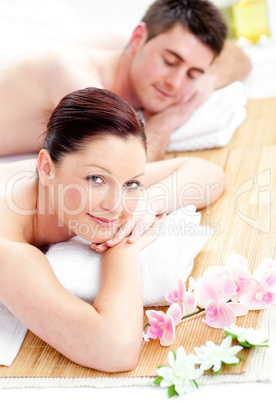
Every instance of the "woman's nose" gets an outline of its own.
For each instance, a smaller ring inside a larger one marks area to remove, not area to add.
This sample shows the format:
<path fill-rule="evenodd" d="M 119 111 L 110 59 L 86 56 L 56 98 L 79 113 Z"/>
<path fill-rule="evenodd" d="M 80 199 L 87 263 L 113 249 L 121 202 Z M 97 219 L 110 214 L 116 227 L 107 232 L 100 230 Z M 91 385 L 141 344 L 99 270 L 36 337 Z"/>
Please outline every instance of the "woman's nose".
<path fill-rule="evenodd" d="M 118 214 L 122 211 L 123 207 L 122 196 L 122 190 L 118 188 L 116 187 L 118 186 L 112 186 L 110 189 L 109 187 L 103 196 L 103 198 L 101 204 L 101 208 L 108 211 L 113 213 Z"/>

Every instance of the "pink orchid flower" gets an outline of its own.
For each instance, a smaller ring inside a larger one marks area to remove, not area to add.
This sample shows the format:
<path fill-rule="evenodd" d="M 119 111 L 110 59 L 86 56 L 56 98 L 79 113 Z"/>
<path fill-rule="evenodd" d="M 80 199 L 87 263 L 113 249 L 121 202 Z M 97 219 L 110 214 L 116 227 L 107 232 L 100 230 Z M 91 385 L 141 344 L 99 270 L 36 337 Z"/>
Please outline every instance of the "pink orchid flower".
<path fill-rule="evenodd" d="M 180 322 L 182 316 L 181 309 L 177 303 L 173 303 L 167 310 L 166 315 L 163 311 L 147 310 L 146 313 L 150 325 L 147 329 L 147 333 L 142 335 L 147 342 L 150 338 L 153 339 L 159 339 L 162 346 L 166 346 L 170 345 L 174 342 L 175 338 L 175 329 L 176 325 Z"/>
<path fill-rule="evenodd" d="M 224 328 L 236 322 L 236 316 L 244 315 L 248 312 L 247 308 L 239 303 L 229 302 L 235 292 L 236 286 L 234 281 L 226 275 L 222 275 L 215 280 L 211 277 L 207 276 L 199 278 L 196 282 L 195 289 L 195 293 L 198 304 L 205 308 L 206 312 L 206 318 L 202 321 L 211 327 L 216 328 Z"/>
<path fill-rule="evenodd" d="M 242 296 L 247 292 L 251 285 L 253 279 L 251 274 L 247 266 L 247 260 L 243 256 L 236 254 L 232 254 L 229 258 L 226 263 L 225 267 L 221 266 L 213 266 L 208 268 L 204 273 L 203 277 L 209 277 L 218 278 L 223 275 L 230 277 L 234 282 L 236 286 L 233 294 L 231 300 L 236 302 L 239 301 Z"/>
<path fill-rule="evenodd" d="M 276 299 L 276 261 L 270 259 L 266 259 L 260 263 L 256 269 L 253 274 L 253 280 L 249 289 L 245 294 L 241 297 L 240 302 L 244 305 L 250 310 L 258 310 L 266 308 L 271 304 L 275 303 Z"/>
<path fill-rule="evenodd" d="M 195 296 L 193 292 L 195 284 L 195 282 L 194 278 L 190 277 L 189 280 L 189 286 L 187 291 L 185 287 L 185 283 L 182 279 L 178 278 L 176 281 L 175 288 L 166 293 L 165 297 L 168 302 L 172 304 L 172 303 L 176 303 L 180 306 L 182 314 L 189 314 L 195 311 L 197 303 L 196 300 Z"/>

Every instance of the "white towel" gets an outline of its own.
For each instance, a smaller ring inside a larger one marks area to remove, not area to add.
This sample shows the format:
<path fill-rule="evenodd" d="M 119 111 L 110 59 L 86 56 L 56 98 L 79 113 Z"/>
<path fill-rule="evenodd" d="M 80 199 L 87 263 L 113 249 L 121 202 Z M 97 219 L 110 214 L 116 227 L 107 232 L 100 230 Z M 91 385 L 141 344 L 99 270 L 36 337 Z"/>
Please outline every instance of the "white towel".
<path fill-rule="evenodd" d="M 191 151 L 221 147 L 228 144 L 236 130 L 240 126 L 247 116 L 247 112 L 245 106 L 247 102 L 244 93 L 244 86 L 241 82 L 237 81 L 225 87 L 218 90 L 214 91 L 213 95 L 196 110 L 188 121 L 171 135 L 170 142 L 167 148 L 168 152 L 178 152 Z"/>
<path fill-rule="evenodd" d="M 143 300 L 144 306 L 163 305 L 167 304 L 164 297 L 166 292 L 172 284 L 175 276 L 181 276 L 184 280 L 188 277 L 192 269 L 194 259 L 211 235 L 211 229 L 200 225 L 200 220 L 201 214 L 197 212 L 194 206 L 185 207 L 169 215 L 165 223 L 157 240 L 141 251 L 140 257 L 143 287 Z M 46 255 L 56 275 L 65 288 L 80 298 L 92 304 L 99 289 L 100 269 L 102 255 L 92 250 L 89 243 L 79 237 L 74 237 L 71 240 L 51 246 Z"/>
<path fill-rule="evenodd" d="M 26 334 L 27 328 L 7 309 L 5 305 L 0 302 L 0 365 L 10 366 L 11 365 L 19 350 Z"/>
<path fill-rule="evenodd" d="M 160 234 L 156 241 L 140 252 L 140 256 L 143 287 L 143 302 L 145 306 L 166 305 L 167 303 L 164 297 L 166 291 L 172 286 L 175 276 L 180 276 L 185 280 L 190 275 L 193 265 L 194 259 L 211 235 L 211 229 L 200 225 L 201 214 L 197 212 L 193 205 L 179 210 L 169 215 L 164 225 L 160 230 Z M 59 280 L 66 289 L 80 298 L 90 303 L 94 300 L 99 288 L 100 267 L 102 255 L 91 249 L 88 242 L 77 236 L 68 241 L 51 245 L 46 255 Z M 27 329 L 0 303 L 0 365 L 10 365 L 16 356 L 25 336 Z"/>

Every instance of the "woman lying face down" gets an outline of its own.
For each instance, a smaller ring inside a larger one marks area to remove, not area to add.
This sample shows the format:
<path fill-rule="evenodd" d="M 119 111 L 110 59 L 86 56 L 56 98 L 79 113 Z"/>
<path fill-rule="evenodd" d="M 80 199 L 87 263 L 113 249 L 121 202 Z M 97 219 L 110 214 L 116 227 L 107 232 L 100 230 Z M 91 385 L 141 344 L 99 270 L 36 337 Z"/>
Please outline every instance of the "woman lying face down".
<path fill-rule="evenodd" d="M 0 229 L 0 300 L 34 333 L 76 363 L 102 371 L 111 372 L 131 370 L 137 363 L 142 342 L 143 312 L 142 288 L 139 261 L 139 251 L 156 239 L 158 232 L 157 227 L 164 221 L 167 214 L 185 205 L 194 204 L 200 209 L 215 201 L 225 189 L 225 181 L 223 173 L 219 167 L 209 162 L 194 158 L 179 158 L 146 164 L 146 139 L 142 122 L 129 105 L 118 96 L 106 90 L 87 88 L 68 95 L 62 100 L 53 113 L 48 124 L 44 147 L 40 152 L 36 161 L 32 160 L 0 165 L 1 183 L 0 200 L 2 219 Z M 61 285 L 41 249 L 48 244 L 67 240 L 77 234 L 91 243 L 91 248 L 102 253 L 101 280 L 99 292 L 92 306 L 74 296 Z"/>

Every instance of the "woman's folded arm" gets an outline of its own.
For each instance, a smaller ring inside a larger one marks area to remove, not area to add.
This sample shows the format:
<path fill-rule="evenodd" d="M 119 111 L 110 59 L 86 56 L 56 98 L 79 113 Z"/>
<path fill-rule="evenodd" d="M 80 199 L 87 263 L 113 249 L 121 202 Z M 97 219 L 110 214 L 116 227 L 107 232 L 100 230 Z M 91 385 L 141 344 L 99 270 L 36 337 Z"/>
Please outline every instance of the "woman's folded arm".
<path fill-rule="evenodd" d="M 122 243 L 104 253 L 102 263 L 102 270 L 100 290 L 93 306 L 79 299 L 64 288 L 57 279 L 48 261 L 41 251 L 30 245 L 24 243 L 7 241 L 0 244 L 0 271 L 2 280 L 0 286 L 0 298 L 10 311 L 34 333 L 61 353 L 76 363 L 106 372 L 114 372 L 131 370 L 136 365 L 141 347 L 143 318 L 142 289 L 138 253 L 138 246 Z"/>

